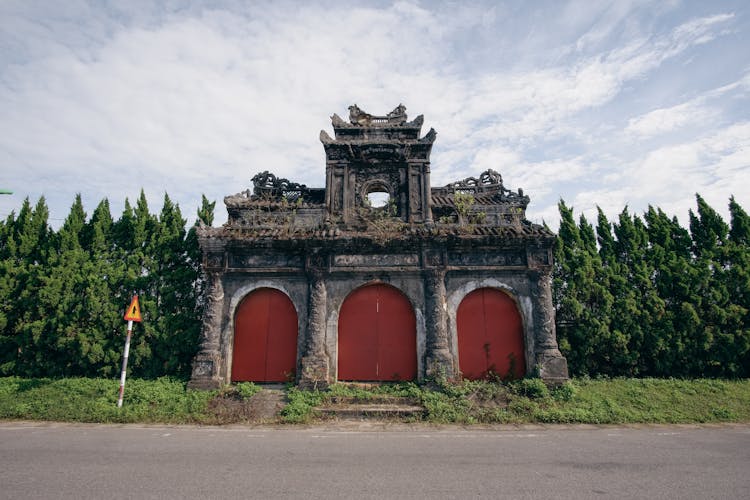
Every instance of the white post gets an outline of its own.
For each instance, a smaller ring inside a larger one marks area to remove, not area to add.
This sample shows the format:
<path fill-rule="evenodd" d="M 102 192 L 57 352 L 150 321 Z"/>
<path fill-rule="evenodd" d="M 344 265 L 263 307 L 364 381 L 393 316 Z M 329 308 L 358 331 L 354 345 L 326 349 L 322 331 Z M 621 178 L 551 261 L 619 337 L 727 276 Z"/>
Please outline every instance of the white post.
<path fill-rule="evenodd" d="M 117 406 L 118 408 L 122 407 L 123 401 L 124 389 L 126 377 L 127 364 L 128 360 L 131 337 L 133 321 L 129 319 L 127 327 L 127 335 L 124 350 L 124 355 L 123 359 L 121 376 L 120 380 L 119 395 Z"/>

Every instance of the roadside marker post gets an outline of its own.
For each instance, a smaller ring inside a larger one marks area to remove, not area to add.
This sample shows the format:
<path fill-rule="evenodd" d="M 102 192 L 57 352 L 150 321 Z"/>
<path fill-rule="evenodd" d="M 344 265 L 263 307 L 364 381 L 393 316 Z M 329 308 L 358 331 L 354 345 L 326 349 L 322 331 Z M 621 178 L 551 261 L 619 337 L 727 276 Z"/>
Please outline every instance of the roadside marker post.
<path fill-rule="evenodd" d="M 124 351 L 118 399 L 117 407 L 121 408 L 123 404 L 124 390 L 129 352 L 132 332 L 133 322 L 142 322 L 142 318 L 138 301 L 138 296 L 134 295 L 124 317 L 124 320 L 128 321 L 127 328 L 127 333 Z"/>

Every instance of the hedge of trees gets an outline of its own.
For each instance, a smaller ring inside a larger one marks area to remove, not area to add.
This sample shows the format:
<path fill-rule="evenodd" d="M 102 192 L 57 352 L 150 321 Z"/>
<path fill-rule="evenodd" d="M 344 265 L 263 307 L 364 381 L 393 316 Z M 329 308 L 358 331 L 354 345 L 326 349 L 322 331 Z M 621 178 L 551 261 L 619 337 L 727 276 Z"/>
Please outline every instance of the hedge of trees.
<path fill-rule="evenodd" d="M 105 198 L 88 219 L 78 195 L 63 225 L 55 232 L 50 227 L 44 197 L 32 207 L 28 199 L 0 225 L 0 376 L 47 377 L 87 376 L 113 377 L 119 373 L 125 329 L 122 317 L 133 293 L 138 293 L 144 321 L 134 332 L 129 367 L 133 376 L 150 378 L 168 375 L 187 378 L 191 360 L 198 347 L 203 298 L 199 251 L 194 228 L 187 229 L 179 208 L 165 194 L 160 214 L 151 214 L 143 192 L 133 208 L 128 201 L 119 219 L 114 221 Z M 750 373 L 750 217 L 732 198 L 729 205 L 731 220 L 729 225 L 698 195 L 696 213 L 690 212 L 689 230 L 659 209 L 650 207 L 642 217 L 624 210 L 613 223 L 600 210 L 595 227 L 581 215 L 576 223 L 573 210 L 560 201 L 561 220 L 556 254 L 554 288 L 559 342 L 573 375 L 708 377 L 747 377 Z M 197 218 L 211 226 L 215 204 L 203 197 Z"/>
<path fill-rule="evenodd" d="M 0 225 L 0 376 L 13 375 L 27 377 L 112 376 L 119 373 L 126 325 L 123 315 L 132 295 L 138 294 L 144 322 L 134 330 L 129 367 L 134 376 L 148 378 L 169 375 L 184 377 L 189 375 L 191 359 L 198 347 L 202 302 L 199 251 L 194 230 L 187 231 L 180 209 L 166 194 L 158 217 L 150 213 L 145 196 L 142 191 L 134 208 L 127 200 L 120 219 L 113 221 L 108 200 L 101 201 L 88 220 L 79 194 L 59 231 L 52 231 L 48 223 L 48 209 L 42 197 L 33 208 L 27 198 L 17 214 L 13 213 Z M 212 221 L 214 204 L 204 199 L 197 215 L 209 225 Z"/>
<path fill-rule="evenodd" d="M 649 207 L 643 216 L 631 215 L 626 207 L 613 223 L 599 209 L 596 228 L 582 215 L 576 224 L 572 210 L 561 201 L 559 207 L 561 218 L 555 264 L 554 297 L 557 309 L 558 338 L 573 374 L 646 377 L 747 377 L 750 372 L 750 217 L 732 197 L 728 205 L 732 221 L 728 223 L 697 194 L 697 213 L 689 212 L 689 231 L 658 208 Z"/>

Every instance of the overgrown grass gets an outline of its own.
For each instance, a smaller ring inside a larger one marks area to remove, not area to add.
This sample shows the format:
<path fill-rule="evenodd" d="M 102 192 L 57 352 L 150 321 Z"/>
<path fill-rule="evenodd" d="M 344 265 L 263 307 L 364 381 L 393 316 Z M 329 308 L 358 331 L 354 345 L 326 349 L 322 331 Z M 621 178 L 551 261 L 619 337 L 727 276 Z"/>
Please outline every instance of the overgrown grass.
<path fill-rule="evenodd" d="M 311 391 L 301 390 L 295 387 L 290 387 L 287 393 L 288 404 L 281 411 L 282 420 L 287 423 L 302 423 L 310 421 L 315 415 L 314 408 L 322 403 L 324 396 L 322 392 L 317 390 Z"/>
<path fill-rule="evenodd" d="M 526 379 L 505 384 L 482 382 L 468 382 L 444 385 L 441 390 L 426 392 L 423 400 L 428 412 L 427 421 L 446 423 L 578 423 L 601 424 L 650 423 L 694 423 L 750 421 L 750 381 L 650 379 L 578 379 L 551 390 L 537 379 Z"/>
<path fill-rule="evenodd" d="M 119 380 L 77 378 L 61 379 L 25 379 L 9 377 L 0 379 L 0 419 L 13 419 L 115 423 L 195 423 L 202 422 L 210 417 L 206 412 L 207 402 L 216 395 L 216 391 L 198 391 L 186 390 L 186 382 L 165 378 L 150 380 L 131 379 L 126 383 L 123 408 L 116 408 L 119 389 Z"/>
<path fill-rule="evenodd" d="M 600 379 L 577 379 L 551 390 L 536 378 L 511 382 L 468 381 L 430 386 L 411 383 L 389 384 L 369 387 L 335 384 L 325 391 L 305 391 L 289 386 L 287 393 L 288 403 L 281 412 L 280 421 L 290 423 L 312 422 L 316 419 L 315 407 L 344 398 L 363 402 L 384 397 L 403 398 L 422 404 L 426 408 L 424 420 L 433 423 L 589 423 L 596 424 L 750 422 L 750 380 Z M 135 379 L 127 382 L 124 408 L 116 408 L 118 381 L 98 379 L 24 379 L 0 377 L 0 419 L 15 419 L 92 422 L 199 423 L 223 422 L 211 413 L 209 402 L 217 396 L 248 400 L 262 388 L 245 382 L 220 391 L 187 391 L 184 382 L 165 378 L 149 381 Z"/>
<path fill-rule="evenodd" d="M 750 421 L 750 380 L 736 380 L 732 381 L 705 379 L 697 380 L 657 379 L 627 379 L 595 380 L 581 379 L 573 383 L 577 390 L 572 398 L 557 405 L 541 408 L 534 416 L 535 420 L 541 422 L 633 423 L 706 423 L 711 422 Z"/>

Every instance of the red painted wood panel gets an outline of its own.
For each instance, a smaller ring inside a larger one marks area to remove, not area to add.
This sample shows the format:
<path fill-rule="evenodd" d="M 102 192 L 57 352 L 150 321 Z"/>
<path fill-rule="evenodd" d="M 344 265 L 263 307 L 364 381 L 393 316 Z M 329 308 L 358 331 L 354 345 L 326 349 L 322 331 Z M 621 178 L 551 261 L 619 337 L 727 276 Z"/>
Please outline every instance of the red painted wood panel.
<path fill-rule="evenodd" d="M 338 327 L 338 376 L 339 380 L 364 381 L 412 380 L 416 378 L 417 367 L 416 352 L 416 319 L 409 300 L 399 291 L 391 286 L 378 284 L 362 287 L 351 293 L 343 303 L 339 314 Z"/>
<path fill-rule="evenodd" d="M 377 314 L 378 336 L 378 353 L 377 380 L 415 380 L 417 373 L 416 334 L 416 320 L 410 301 L 397 289 L 389 286 L 381 285 L 378 288 L 378 310 Z"/>
<path fill-rule="evenodd" d="M 296 370 L 298 330 L 298 318 L 293 304 L 289 298 L 280 291 L 274 290 L 276 292 L 271 298 L 269 335 L 267 339 L 266 362 L 265 380 L 269 382 L 283 382 L 289 380 L 294 374 Z"/>
<path fill-rule="evenodd" d="M 491 372 L 504 377 L 510 375 L 516 378 L 522 378 L 526 373 L 522 321 L 517 306 L 510 296 L 499 290 L 490 288 L 482 288 L 469 293 L 459 305 L 457 316 L 459 366 L 464 378 L 475 380 L 487 378 Z"/>
<path fill-rule="evenodd" d="M 235 329 L 231 381 L 278 382 L 286 381 L 296 368 L 298 324 L 296 311 L 292 302 L 283 292 L 269 288 L 260 288 L 250 293 L 238 306 L 235 317 Z"/>

